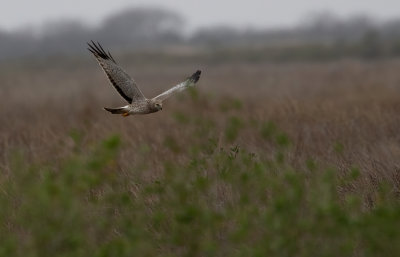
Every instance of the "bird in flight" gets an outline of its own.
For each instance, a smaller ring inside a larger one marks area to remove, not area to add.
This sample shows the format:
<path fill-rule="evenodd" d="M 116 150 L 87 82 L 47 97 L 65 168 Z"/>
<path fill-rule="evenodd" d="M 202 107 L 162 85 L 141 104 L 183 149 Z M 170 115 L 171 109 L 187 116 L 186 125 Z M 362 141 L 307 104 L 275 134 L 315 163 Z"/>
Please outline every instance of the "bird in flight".
<path fill-rule="evenodd" d="M 184 81 L 159 95 L 151 99 L 146 98 L 137 86 L 135 82 L 116 62 L 110 53 L 105 51 L 99 43 L 92 42 L 87 44 L 89 46 L 88 50 L 93 54 L 104 71 L 111 83 L 122 97 L 129 103 L 128 105 L 116 108 L 104 108 L 105 110 L 110 112 L 113 114 L 120 114 L 125 117 L 136 114 L 147 114 L 156 112 L 162 110 L 162 102 L 175 93 L 185 90 L 186 88 L 193 87 L 200 77 L 201 71 L 198 70 Z"/>

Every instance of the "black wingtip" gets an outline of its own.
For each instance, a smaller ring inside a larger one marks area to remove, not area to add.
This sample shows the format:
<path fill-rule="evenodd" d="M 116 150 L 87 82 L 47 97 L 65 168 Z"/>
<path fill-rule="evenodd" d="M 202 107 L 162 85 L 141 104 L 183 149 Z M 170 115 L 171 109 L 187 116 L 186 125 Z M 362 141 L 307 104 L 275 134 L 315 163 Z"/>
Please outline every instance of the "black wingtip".
<path fill-rule="evenodd" d="M 192 80 L 195 84 L 200 78 L 201 72 L 202 71 L 198 70 L 192 75 L 191 74 L 190 80 Z"/>
<path fill-rule="evenodd" d="M 108 52 L 108 53 L 105 51 L 99 42 L 97 42 L 97 45 L 92 39 L 91 42 L 87 42 L 88 47 L 89 46 L 88 50 L 96 56 L 106 60 L 110 60 L 116 63 L 114 59 L 111 55 L 109 51 Z"/>

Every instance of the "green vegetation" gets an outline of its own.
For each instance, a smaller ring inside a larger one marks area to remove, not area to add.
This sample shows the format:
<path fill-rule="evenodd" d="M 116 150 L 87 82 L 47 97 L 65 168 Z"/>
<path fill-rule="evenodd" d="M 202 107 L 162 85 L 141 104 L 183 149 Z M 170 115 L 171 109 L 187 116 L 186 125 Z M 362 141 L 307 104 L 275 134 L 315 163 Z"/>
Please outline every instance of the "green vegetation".
<path fill-rule="evenodd" d="M 143 169 L 137 167 L 147 167 L 146 156 L 152 153 L 148 146 L 141 147 L 144 158 L 131 169 L 121 170 L 118 165 L 119 154 L 123 148 L 133 147 L 122 143 L 120 136 L 110 136 L 101 142 L 83 146 L 82 139 L 86 136 L 75 129 L 70 135 L 76 145 L 75 150 L 56 164 L 46 163 L 24 162 L 23 154 L 15 153 L 12 167 L 8 173 L 2 172 L 0 183 L 0 235 L 0 256 L 119 256 L 358 256 L 398 256 L 400 252 L 400 204 L 389 184 L 382 182 L 377 186 L 374 207 L 368 208 L 365 204 L 365 196 L 350 191 L 362 178 L 358 169 L 353 168 L 340 177 L 334 169 L 320 168 L 318 164 L 310 159 L 300 168 L 295 167 L 285 160 L 291 151 L 291 139 L 272 122 L 266 122 L 254 128 L 260 139 L 274 144 L 276 156 L 269 158 L 262 152 L 251 152 L 238 145 L 233 144 L 245 122 L 236 117 L 227 117 L 225 139 L 229 144 L 218 148 L 216 140 L 211 137 L 205 142 L 193 140 L 188 144 L 180 144 L 171 136 L 165 137 L 164 146 L 184 161 L 167 160 L 162 164 L 163 170 L 158 174 L 148 175 L 152 168 Z M 177 122 L 190 123 L 183 113 L 175 115 Z M 335 149 L 343 148 L 336 144 Z"/>

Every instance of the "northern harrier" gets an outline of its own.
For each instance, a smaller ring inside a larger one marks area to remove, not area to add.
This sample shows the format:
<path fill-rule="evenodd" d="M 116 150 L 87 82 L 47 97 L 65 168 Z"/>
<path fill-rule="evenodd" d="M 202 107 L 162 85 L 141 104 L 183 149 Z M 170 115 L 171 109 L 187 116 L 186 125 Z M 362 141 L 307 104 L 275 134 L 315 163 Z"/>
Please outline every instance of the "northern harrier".
<path fill-rule="evenodd" d="M 199 80 L 201 72 L 200 69 L 184 81 L 159 95 L 151 99 L 147 99 L 142 93 L 132 78 L 119 66 L 116 63 L 110 52 L 105 52 L 101 45 L 98 42 L 97 44 L 92 41 L 87 45 L 89 46 L 88 50 L 92 52 L 112 84 L 118 92 L 129 104 L 125 106 L 117 108 L 103 108 L 113 114 L 122 114 L 124 117 L 135 114 L 148 114 L 162 110 L 162 101 L 174 94 L 192 86 Z"/>

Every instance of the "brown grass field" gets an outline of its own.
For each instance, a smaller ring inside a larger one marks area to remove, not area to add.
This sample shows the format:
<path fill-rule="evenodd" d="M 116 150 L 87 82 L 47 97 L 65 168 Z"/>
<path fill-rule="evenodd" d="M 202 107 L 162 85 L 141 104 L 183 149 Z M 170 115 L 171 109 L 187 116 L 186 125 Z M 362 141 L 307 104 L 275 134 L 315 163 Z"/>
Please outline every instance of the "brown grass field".
<path fill-rule="evenodd" d="M 6 224 L 0 231 L 10 236 L 10 243 L 2 249 L 11 256 L 23 254 L 13 246 L 14 239 L 33 254 L 27 256 L 52 256 L 56 252 L 63 252 L 67 256 L 89 256 L 81 249 L 102 249 L 116 238 L 129 238 L 129 234 L 116 224 L 98 231 L 83 221 L 84 239 L 75 244 L 65 246 L 51 236 L 46 237 L 29 225 L 38 222 L 39 226 L 47 226 L 36 213 L 33 203 L 28 209 L 32 215 L 18 209 L 23 200 L 36 202 L 36 198 L 15 189 L 5 189 L 6 184 L 18 183 L 27 188 L 37 188 L 18 176 L 16 170 L 21 169 L 37 178 L 34 183 L 43 183 L 45 169 L 55 174 L 63 172 L 66 160 L 92 155 L 99 143 L 116 134 L 121 142 L 117 152 L 101 170 L 101 175 L 112 173 L 131 184 L 120 184 L 132 199 L 140 196 L 141 186 L 163 180 L 170 164 L 180 173 L 187 164 L 208 155 L 213 156 L 224 149 L 234 155 L 244 151 L 262 163 L 280 163 L 280 169 L 291 170 L 310 176 L 309 170 L 334 171 L 334 177 L 340 181 L 357 172 L 357 178 L 347 183 L 332 183 L 340 206 L 351 195 L 357 196 L 360 202 L 360 213 L 370 213 L 386 199 L 391 199 L 388 206 L 397 206 L 400 188 L 400 59 L 368 61 L 346 60 L 327 62 L 292 62 L 271 63 L 267 61 L 245 62 L 203 61 L 195 58 L 135 60 L 134 55 L 126 57 L 116 56 L 117 61 L 133 76 L 147 97 L 154 96 L 188 76 L 198 68 L 203 72 L 196 91 L 186 92 L 165 102 L 163 111 L 149 115 L 124 118 L 104 112 L 101 107 L 114 107 L 126 103 L 108 83 L 99 66 L 89 55 L 83 59 L 51 59 L 0 64 L 0 183 L 3 196 L 0 202 L 9 207 L 9 213 L 0 214 L 0 220 Z M 385 257 L 400 251 L 390 240 L 364 252 L 360 250 L 379 234 L 380 224 L 366 237 L 349 233 L 355 237 L 340 244 L 340 239 L 346 232 L 313 234 L 305 228 L 301 234 L 293 235 L 287 231 L 287 241 L 277 242 L 260 255 L 250 251 L 261 245 L 256 243 L 264 232 L 254 229 L 236 243 L 227 236 L 236 223 L 227 217 L 227 223 L 207 234 L 200 231 L 203 223 L 191 223 L 190 228 L 203 238 L 191 238 L 186 230 L 179 230 L 183 238 L 171 242 L 162 237 L 174 229 L 167 225 L 157 232 L 147 227 L 143 228 L 151 245 L 142 244 L 133 250 L 140 256 L 166 255 L 171 256 L 292 256 L 356 256 L 377 256 L 386 250 Z M 86 213 L 94 209 L 77 205 L 92 204 L 88 194 L 101 198 L 108 187 L 119 188 L 118 183 L 106 176 L 99 186 L 89 186 L 77 195 L 73 194 L 69 198 L 81 197 L 74 209 Z M 207 199 L 218 207 L 219 212 L 224 204 L 235 203 L 235 189 L 229 189 L 216 181 L 216 187 L 207 191 Z M 132 256 L 121 242 L 121 251 L 110 248 L 98 256 Z M 153 214 L 157 208 L 152 204 L 162 196 L 148 196 L 143 204 Z M 70 231 L 59 225 L 48 233 L 64 233 L 68 239 Z M 119 209 L 123 206 L 111 201 L 114 214 L 107 214 L 115 220 Z M 48 206 L 49 210 L 63 213 L 64 207 L 54 203 Z M 263 211 L 269 203 L 256 200 L 252 203 Z M 207 178 L 214 168 L 198 168 Z M 169 209 L 164 209 L 167 221 L 174 216 Z M 308 177 L 302 185 L 306 188 L 318 185 L 310 183 Z M 382 225 L 399 229 L 399 222 Z M 65 217 L 54 214 L 55 225 Z M 387 238 L 399 238 L 397 232 L 393 235 L 388 232 Z M 290 223 L 295 214 L 282 221 Z M 382 200 L 382 187 L 388 189 Z M 324 248 L 322 242 L 329 242 L 330 248 Z M 97 238 L 102 233 L 108 233 L 106 238 Z M 75 246 L 82 250 L 71 253 Z M 290 249 L 292 241 L 299 242 Z M 306 242 L 313 242 L 309 249 Z M 282 185 L 285 191 L 290 185 Z M 62 221 L 68 225 L 74 221 Z M 217 242 L 215 248 L 208 245 Z M 43 242 L 54 242 L 50 246 Z"/>
<path fill-rule="evenodd" d="M 169 99 L 164 105 L 164 111 L 150 115 L 125 118 L 111 115 L 101 109 L 106 106 L 118 106 L 126 103 L 108 83 L 96 62 L 88 58 L 84 64 L 74 63 L 52 67 L 45 64 L 8 67 L 5 63 L 1 69 L 1 150 L 1 167 L 7 171 L 9 167 L 8 156 L 13 149 L 25 149 L 27 155 L 35 160 L 56 160 L 69 151 L 72 144 L 66 136 L 72 130 L 83 131 L 86 142 L 92 142 L 114 133 L 122 134 L 125 145 L 122 155 L 130 158 L 122 158 L 120 165 L 126 169 L 137 157 L 138 146 L 148 145 L 154 153 L 155 161 L 160 158 L 171 158 L 171 154 L 163 144 L 164 137 L 174 137 L 179 145 L 190 142 L 193 138 L 185 125 L 177 122 L 176 116 L 182 114 L 199 121 L 211 119 L 217 123 L 216 133 L 221 144 L 230 145 L 222 139 L 227 119 L 232 116 L 239 117 L 245 124 L 272 122 L 288 135 L 293 144 L 289 160 L 299 165 L 309 158 L 346 169 L 356 165 L 369 176 L 368 183 L 381 179 L 388 179 L 395 183 L 400 163 L 400 137 L 398 131 L 400 127 L 400 61 L 396 60 L 370 63 L 350 60 L 330 63 L 298 63 L 276 64 L 262 63 L 250 64 L 246 63 L 206 65 L 194 62 L 189 64 L 157 65 L 153 69 L 153 62 L 143 65 L 126 62 L 122 63 L 148 97 L 154 96 L 185 78 L 198 68 L 204 71 L 197 88 L 198 98 L 190 98 L 190 93 Z M 243 128 L 236 143 L 254 151 L 262 149 L 269 155 L 268 144 L 261 142 L 251 129 Z M 341 150 L 339 155 L 335 149 L 338 145 Z M 207 140 L 207 134 L 202 139 Z"/>

